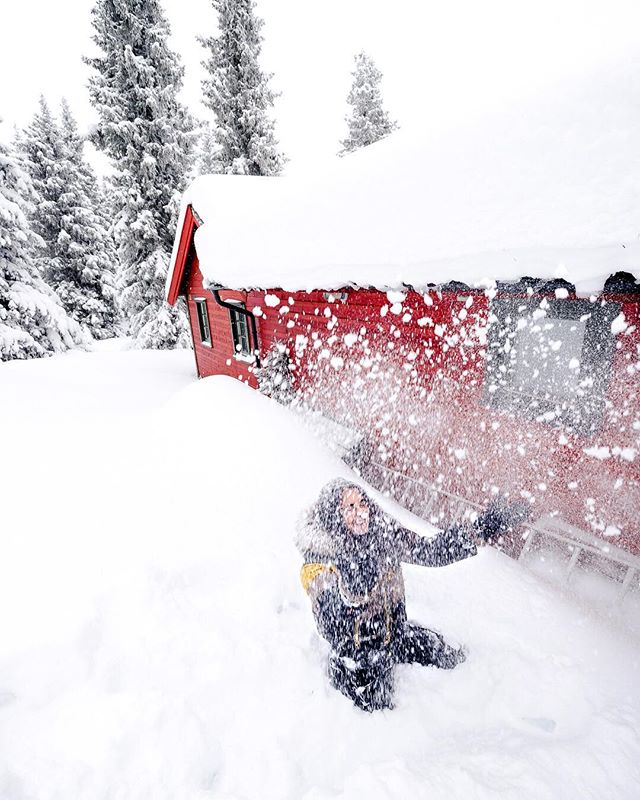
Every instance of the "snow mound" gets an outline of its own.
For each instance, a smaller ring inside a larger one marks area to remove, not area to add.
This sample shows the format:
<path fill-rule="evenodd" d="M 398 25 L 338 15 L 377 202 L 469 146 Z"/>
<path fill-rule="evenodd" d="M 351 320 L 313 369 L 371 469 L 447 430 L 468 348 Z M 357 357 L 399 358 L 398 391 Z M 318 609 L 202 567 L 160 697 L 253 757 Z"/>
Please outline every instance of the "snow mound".
<path fill-rule="evenodd" d="M 0 415 L 13 423 L 0 463 L 5 541 L 0 566 L 0 797 L 13 799 L 184 798 L 315 800 L 371 798 L 551 800 L 593 797 L 633 800 L 640 780 L 640 700 L 637 689 L 640 647 L 493 550 L 445 569 L 406 568 L 409 616 L 468 646 L 469 660 L 452 672 L 412 666 L 398 667 L 397 709 L 370 716 L 329 687 L 324 673 L 326 649 L 315 633 L 310 607 L 298 580 L 300 561 L 292 541 L 295 519 L 328 479 L 347 471 L 289 412 L 236 381 L 218 376 L 188 385 L 192 353 L 102 352 L 0 366 Z M 34 416 L 33 394 L 46 398 Z M 413 518 L 420 533 L 431 530 Z"/>
<path fill-rule="evenodd" d="M 637 56 L 612 65 L 546 97 L 524 103 L 490 119 L 475 120 L 456 132 L 438 137 L 401 131 L 342 160 L 315 177 L 260 178 L 243 176 L 204 176 L 195 180 L 183 199 L 183 209 L 190 203 L 204 223 L 194 237 L 202 271 L 211 282 L 231 287 L 281 287 L 288 290 L 327 289 L 350 285 L 385 287 L 411 284 L 418 287 L 453 279 L 481 285 L 495 279 L 511 280 L 528 274 L 543 278 L 566 277 L 584 292 L 601 290 L 605 277 L 618 270 L 637 270 L 640 259 L 638 208 L 640 201 L 640 113 L 633 94 L 640 78 L 640 60 Z"/>

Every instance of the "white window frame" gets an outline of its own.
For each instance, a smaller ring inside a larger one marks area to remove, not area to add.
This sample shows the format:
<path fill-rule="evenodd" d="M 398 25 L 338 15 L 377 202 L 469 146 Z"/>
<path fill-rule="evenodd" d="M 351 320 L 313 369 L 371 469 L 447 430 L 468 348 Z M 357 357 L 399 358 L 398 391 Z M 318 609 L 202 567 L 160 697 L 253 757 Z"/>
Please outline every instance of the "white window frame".
<path fill-rule="evenodd" d="M 200 340 L 202 345 L 212 348 L 212 337 L 210 319 L 208 312 L 208 307 L 206 298 L 200 297 L 194 297 L 198 327 L 200 334 Z M 209 336 L 203 336 L 203 331 L 205 326 Z"/>
<path fill-rule="evenodd" d="M 582 299 L 545 299 L 536 295 L 525 298 L 511 297 L 494 299 L 489 307 L 491 320 L 488 331 L 487 365 L 485 380 L 485 402 L 490 407 L 540 421 L 564 425 L 584 435 L 594 435 L 602 426 L 607 393 L 611 376 L 615 349 L 615 338 L 610 325 L 620 311 L 620 304 L 601 301 L 592 302 Z M 517 333 L 519 325 L 535 324 L 536 312 L 544 307 L 544 320 L 554 320 L 586 322 L 579 367 L 581 379 L 586 379 L 576 398 L 571 400 L 550 396 L 532 396 L 519 392 L 514 385 L 518 369 Z"/>
<path fill-rule="evenodd" d="M 246 332 L 247 351 L 241 350 L 237 350 L 237 343 L 236 338 L 237 334 L 236 325 L 234 321 L 234 311 L 229 308 L 229 317 L 233 352 L 233 356 L 236 360 L 252 364 L 255 360 L 255 355 L 251 348 L 251 333 L 246 315 L 235 312 Z M 245 304 L 237 300 L 227 300 L 226 302 L 240 308 L 245 309 Z"/>

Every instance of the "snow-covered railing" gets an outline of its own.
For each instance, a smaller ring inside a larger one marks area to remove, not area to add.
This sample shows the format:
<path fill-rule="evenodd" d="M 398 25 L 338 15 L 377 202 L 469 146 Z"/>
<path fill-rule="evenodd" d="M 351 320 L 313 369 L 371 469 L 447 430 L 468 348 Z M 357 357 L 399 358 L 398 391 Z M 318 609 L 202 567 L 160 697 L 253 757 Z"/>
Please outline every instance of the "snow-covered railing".
<path fill-rule="evenodd" d="M 617 566 L 615 570 L 600 570 L 611 579 L 621 583 L 614 603 L 619 606 L 634 584 L 640 582 L 640 558 L 618 547 L 568 523 L 557 517 L 546 515 L 538 520 L 523 526 L 524 545 L 517 558 L 522 561 L 533 548 L 534 542 L 547 537 L 567 547 L 571 555 L 563 575 L 564 583 L 568 582 L 582 556 L 589 554 Z M 377 488 L 388 490 L 399 503 L 420 517 L 435 524 L 445 519 L 448 523 L 456 523 L 472 517 L 482 506 L 465 498 L 449 492 L 434 484 L 425 484 L 385 465 L 370 461 L 362 471 L 364 477 Z M 622 574 L 621 581 L 617 574 Z"/>
<path fill-rule="evenodd" d="M 434 483 L 427 484 L 371 459 L 361 470 L 362 475 L 377 488 L 390 491 L 395 500 L 418 516 L 434 524 L 445 520 L 449 523 L 460 523 L 482 509 L 481 505 L 446 490 Z"/>
<path fill-rule="evenodd" d="M 564 573 L 564 579 L 566 583 L 582 557 L 586 554 L 594 555 L 599 559 L 617 565 L 624 574 L 616 600 L 618 606 L 630 590 L 634 582 L 640 581 L 640 558 L 622 549 L 611 543 L 598 538 L 588 532 L 574 526 L 557 517 L 546 515 L 533 524 L 527 526 L 528 534 L 519 558 L 522 561 L 532 549 L 535 540 L 547 538 L 566 546 L 571 554 Z"/>
<path fill-rule="evenodd" d="M 401 505 L 419 517 L 435 525 L 458 523 L 470 518 L 483 509 L 482 505 L 447 490 L 435 483 L 425 483 L 377 461 L 366 450 L 365 437 L 360 432 L 324 415 L 313 414 L 311 425 L 314 432 L 376 489 L 387 492 Z M 616 569 L 600 570 L 621 585 L 615 601 L 619 606 L 634 584 L 640 582 L 640 558 L 557 517 L 546 515 L 533 522 L 523 525 L 524 545 L 518 554 L 518 559 L 523 562 L 534 547 L 534 542 L 540 543 L 545 539 L 550 539 L 568 549 L 570 557 L 563 575 L 564 583 L 568 582 L 580 560 L 587 554 L 614 565 Z"/>
<path fill-rule="evenodd" d="M 546 537 L 562 544 L 571 554 L 563 576 L 564 583 L 568 583 L 571 575 L 583 556 L 590 554 L 602 562 L 615 565 L 616 569 L 600 569 L 611 579 L 621 583 L 615 602 L 620 605 L 631 588 L 640 581 L 640 558 L 557 517 L 547 515 L 523 526 L 524 545 L 518 556 L 522 562 L 533 548 L 534 542 Z M 457 523 L 469 518 L 483 507 L 477 503 L 449 492 L 434 484 L 425 484 L 398 471 L 371 461 L 363 471 L 364 476 L 377 488 L 389 489 L 396 500 L 419 517 L 435 524 L 445 519 L 449 523 Z"/>
<path fill-rule="evenodd" d="M 380 490 L 389 492 L 392 497 L 403 506 L 421 518 L 435 524 L 446 520 L 447 524 L 461 522 L 472 517 L 474 513 L 482 510 L 482 505 L 448 491 L 434 483 L 426 484 L 386 465 L 376 461 L 366 449 L 365 436 L 360 432 L 324 415 L 313 415 L 312 429 L 322 439 L 347 463 L 355 468 L 371 485 Z"/>

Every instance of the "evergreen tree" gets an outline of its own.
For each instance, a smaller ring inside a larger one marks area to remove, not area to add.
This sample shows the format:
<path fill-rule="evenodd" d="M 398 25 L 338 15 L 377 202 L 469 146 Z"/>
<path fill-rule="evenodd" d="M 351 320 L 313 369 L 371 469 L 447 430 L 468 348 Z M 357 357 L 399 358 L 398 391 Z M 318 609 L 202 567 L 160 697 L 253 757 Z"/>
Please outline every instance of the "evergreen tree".
<path fill-rule="evenodd" d="M 60 230 L 61 211 L 59 201 L 65 189 L 63 146 L 60 131 L 45 99 L 41 95 L 39 103 L 39 108 L 28 127 L 17 135 L 17 144 L 24 156 L 24 162 L 29 174 L 36 200 L 32 207 L 31 221 L 34 232 L 41 238 L 43 245 L 38 256 L 38 267 L 44 277 L 56 255 L 57 241 Z"/>
<path fill-rule="evenodd" d="M 215 139 L 220 149 L 219 164 L 214 171 L 227 173 L 269 176 L 280 174 L 286 160 L 278 148 L 274 133 L 274 123 L 269 114 L 276 95 L 269 87 L 270 76 L 260 69 L 259 60 L 263 38 L 261 34 L 263 22 L 256 14 L 254 0 L 212 0 L 212 4 L 218 15 L 219 36 L 198 39 L 208 52 L 208 58 L 202 63 L 209 75 L 203 82 L 204 104 L 214 113 L 216 120 Z"/>
<path fill-rule="evenodd" d="M 0 142 L 0 361 L 39 357 L 87 343 L 82 330 L 65 312 L 53 290 L 44 283 L 37 269 L 34 255 L 45 245 L 33 230 L 29 221 L 37 198 L 27 172 L 19 159 Z"/>
<path fill-rule="evenodd" d="M 347 138 L 341 142 L 342 148 L 338 155 L 342 155 L 373 143 L 385 137 L 398 127 L 397 122 L 390 120 L 387 112 L 383 109 L 380 85 L 382 74 L 375 65 L 372 59 L 363 52 L 355 55 L 355 68 L 353 72 L 353 82 L 346 101 L 352 106 L 352 111 L 346 118 L 349 132 Z"/>
<path fill-rule="evenodd" d="M 77 126 L 67 103 L 63 100 L 61 117 L 62 155 L 61 171 L 64 181 L 64 191 L 59 198 L 60 228 L 56 243 L 55 256 L 45 274 L 46 279 L 56 291 L 69 314 L 80 323 L 86 326 L 95 338 L 102 339 L 116 335 L 115 284 L 114 268 L 116 263 L 115 247 L 107 229 L 106 220 L 101 210 L 101 194 L 96 177 L 83 155 L 84 143 L 77 130 Z"/>
<path fill-rule="evenodd" d="M 40 108 L 29 127 L 18 137 L 38 200 L 33 207 L 33 227 L 44 243 L 39 259 L 40 272 L 46 281 L 56 292 L 68 314 L 87 329 L 97 339 L 115 335 L 114 279 L 113 275 L 114 251 L 101 218 L 95 210 L 98 189 L 97 180 L 83 156 L 83 143 L 67 104 L 63 103 L 61 128 L 52 115 L 45 100 L 41 97 Z"/>
<path fill-rule="evenodd" d="M 217 140 L 215 131 L 207 121 L 200 130 L 197 149 L 197 154 L 194 177 L 198 175 L 217 174 L 224 172 L 224 168 L 222 160 L 222 149 Z"/>
<path fill-rule="evenodd" d="M 99 212 L 103 220 L 111 243 L 115 250 L 114 261 L 115 300 L 117 324 L 121 334 L 127 334 L 129 327 L 129 321 L 124 318 L 118 288 L 123 270 L 120 258 L 119 238 L 117 233 L 118 225 L 118 218 L 122 210 L 122 194 L 117 184 L 118 178 L 117 174 L 112 173 L 103 177 L 99 186 L 100 198 Z"/>
<path fill-rule="evenodd" d="M 173 244 L 179 199 L 189 173 L 193 139 L 193 121 L 176 96 L 182 84 L 183 70 L 176 55 L 168 48 L 169 27 L 157 0 L 97 0 L 92 12 L 94 40 L 103 54 L 86 61 L 96 71 L 89 83 L 90 94 L 100 119 L 91 140 L 112 159 L 116 172 L 113 182 L 114 201 L 118 209 L 115 228 L 120 264 L 117 286 L 121 311 L 138 346 L 160 348 L 190 345 L 189 326 L 183 309 L 169 307 L 164 300 L 164 286 Z"/>

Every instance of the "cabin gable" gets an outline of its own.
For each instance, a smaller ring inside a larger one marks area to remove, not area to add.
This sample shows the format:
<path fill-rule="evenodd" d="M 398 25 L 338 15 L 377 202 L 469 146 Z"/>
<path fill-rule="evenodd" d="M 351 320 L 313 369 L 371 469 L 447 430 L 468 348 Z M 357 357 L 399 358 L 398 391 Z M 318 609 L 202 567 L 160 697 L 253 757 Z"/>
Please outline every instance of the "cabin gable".
<path fill-rule="evenodd" d="M 216 298 L 225 303 L 247 308 L 247 293 L 243 291 L 223 290 L 216 292 L 204 288 L 202 275 L 197 257 L 194 251 L 185 292 L 191 329 L 198 376 L 225 375 L 244 381 L 255 387 L 257 383 L 253 370 L 255 360 L 250 354 L 237 350 L 238 338 L 238 327 L 237 318 L 232 309 L 221 305 Z M 208 336 L 203 336 L 201 320 L 204 312 L 207 316 L 208 328 Z M 250 329 L 249 329 L 250 348 L 254 347 Z M 246 332 L 243 326 L 241 336 Z"/>
<path fill-rule="evenodd" d="M 175 304 L 179 296 L 184 296 L 186 285 L 189 279 L 190 268 L 195 255 L 194 234 L 201 223 L 190 204 L 186 208 L 182 227 L 170 270 L 170 278 L 167 289 L 167 302 L 171 305 Z"/>

